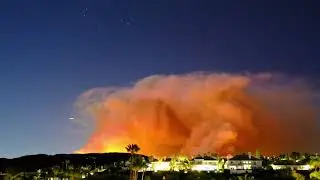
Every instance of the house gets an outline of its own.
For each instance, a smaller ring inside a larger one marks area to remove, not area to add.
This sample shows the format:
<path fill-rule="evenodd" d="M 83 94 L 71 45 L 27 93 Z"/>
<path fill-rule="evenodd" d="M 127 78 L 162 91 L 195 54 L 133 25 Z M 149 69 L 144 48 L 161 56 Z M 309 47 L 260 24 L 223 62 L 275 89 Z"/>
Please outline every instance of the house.
<path fill-rule="evenodd" d="M 219 170 L 219 160 L 215 158 L 211 157 L 198 157 L 191 160 L 185 157 L 177 157 L 173 159 L 170 159 L 170 158 L 158 161 L 158 160 L 151 162 L 148 166 L 147 171 L 155 171 L 153 172 L 162 171 L 184 171 L 186 172 L 190 170 L 193 171 L 200 171 L 215 172 Z"/>
<path fill-rule="evenodd" d="M 147 172 L 148 171 L 155 171 L 153 172 L 162 171 L 170 171 L 170 160 L 156 160 L 148 164 Z"/>
<path fill-rule="evenodd" d="M 286 160 L 280 160 L 282 161 L 278 161 L 272 164 L 271 163 L 271 167 L 275 170 L 289 169 L 296 170 L 310 170 L 311 168 L 309 164 L 308 166 L 307 160 L 296 161 Z"/>
<path fill-rule="evenodd" d="M 194 158 L 192 161 L 192 166 L 191 170 L 196 171 L 218 171 L 218 166 L 219 160 L 215 158 L 209 157 L 204 157 L 202 158 Z"/>
<path fill-rule="evenodd" d="M 247 153 L 249 154 L 245 154 L 237 155 L 231 158 L 227 161 L 225 165 L 225 169 L 229 169 L 231 174 L 235 174 L 248 173 L 246 172 L 250 173 L 255 169 L 261 169 L 263 168 L 262 164 L 262 160 L 255 157 L 250 154 L 252 153 Z"/>

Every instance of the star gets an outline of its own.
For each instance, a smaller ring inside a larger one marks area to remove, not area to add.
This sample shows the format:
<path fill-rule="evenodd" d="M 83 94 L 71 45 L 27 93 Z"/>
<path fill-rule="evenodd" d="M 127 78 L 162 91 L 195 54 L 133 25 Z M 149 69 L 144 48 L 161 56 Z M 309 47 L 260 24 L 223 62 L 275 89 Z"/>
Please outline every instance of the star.
<path fill-rule="evenodd" d="M 129 18 L 131 17 L 127 18 L 121 18 L 121 22 L 126 24 L 127 25 L 132 25 L 134 23 L 133 18 Z"/>
<path fill-rule="evenodd" d="M 82 11 L 82 14 L 84 17 L 87 16 L 88 10 L 87 6 L 86 9 L 85 7 Z"/>

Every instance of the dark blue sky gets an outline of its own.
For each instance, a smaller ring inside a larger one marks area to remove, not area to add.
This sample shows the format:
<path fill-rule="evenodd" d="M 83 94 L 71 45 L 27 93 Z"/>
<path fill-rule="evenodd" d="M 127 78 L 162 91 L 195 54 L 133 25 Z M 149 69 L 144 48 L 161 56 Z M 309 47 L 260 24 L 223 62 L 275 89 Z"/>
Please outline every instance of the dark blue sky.
<path fill-rule="evenodd" d="M 0 2 L 0 111 L 0 139 L 1 145 L 0 156 L 16 156 L 32 153 L 68 153 L 78 148 L 85 143 L 84 135 L 77 131 L 77 127 L 67 119 L 72 113 L 74 102 L 79 94 L 90 88 L 102 86 L 125 85 L 145 76 L 157 73 L 183 73 L 200 70 L 237 72 L 250 71 L 276 71 L 316 78 L 320 77 L 320 10 L 320 1 L 280 0 L 217 1 L 213 0 L 12 0 Z"/>

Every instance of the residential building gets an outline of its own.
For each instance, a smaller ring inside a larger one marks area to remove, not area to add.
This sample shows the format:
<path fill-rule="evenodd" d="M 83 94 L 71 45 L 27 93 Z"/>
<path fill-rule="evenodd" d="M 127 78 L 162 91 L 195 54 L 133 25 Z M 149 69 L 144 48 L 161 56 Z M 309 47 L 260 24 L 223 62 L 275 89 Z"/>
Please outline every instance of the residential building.
<path fill-rule="evenodd" d="M 275 170 L 287 169 L 298 170 L 310 170 L 311 168 L 309 164 L 308 166 L 307 160 L 295 161 L 285 160 L 281 160 L 279 161 L 272 164 L 271 163 L 271 167 Z"/>
<path fill-rule="evenodd" d="M 191 170 L 196 171 L 216 171 L 218 170 L 218 166 L 219 160 L 215 158 L 209 157 L 205 157 L 201 158 L 196 158 L 192 160 L 192 166 Z"/>
<path fill-rule="evenodd" d="M 170 161 L 168 160 L 163 160 L 165 161 L 159 160 L 161 161 L 155 160 L 157 161 L 154 161 L 148 164 L 147 172 L 148 171 L 155 171 L 153 172 L 162 171 L 170 171 Z"/>
<path fill-rule="evenodd" d="M 250 173 L 255 169 L 262 169 L 262 160 L 255 157 L 250 154 L 252 153 L 248 153 L 248 154 L 237 155 L 228 160 L 225 165 L 225 169 L 229 169 L 231 174 L 235 174 L 248 173 L 246 172 Z"/>

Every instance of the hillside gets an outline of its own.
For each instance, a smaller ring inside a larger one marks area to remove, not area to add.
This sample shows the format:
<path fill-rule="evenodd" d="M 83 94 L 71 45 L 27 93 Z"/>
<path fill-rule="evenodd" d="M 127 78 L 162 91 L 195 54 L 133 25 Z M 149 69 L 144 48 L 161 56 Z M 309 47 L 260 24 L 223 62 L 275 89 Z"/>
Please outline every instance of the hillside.
<path fill-rule="evenodd" d="M 8 168 L 18 169 L 18 170 L 26 172 L 33 172 L 39 169 L 48 168 L 55 166 L 61 166 L 67 162 L 75 166 L 80 166 L 91 165 L 98 166 L 111 164 L 115 162 L 126 161 L 131 155 L 127 153 L 104 153 L 102 154 L 92 153 L 90 154 L 67 154 L 45 155 L 46 154 L 29 155 L 11 159 L 3 158 L 0 159 L 0 171 L 3 172 Z"/>

